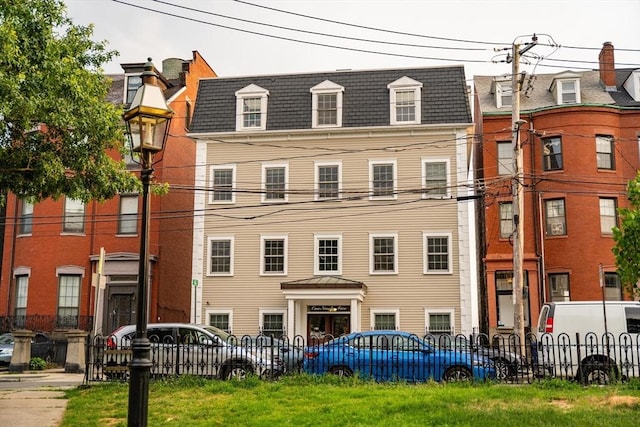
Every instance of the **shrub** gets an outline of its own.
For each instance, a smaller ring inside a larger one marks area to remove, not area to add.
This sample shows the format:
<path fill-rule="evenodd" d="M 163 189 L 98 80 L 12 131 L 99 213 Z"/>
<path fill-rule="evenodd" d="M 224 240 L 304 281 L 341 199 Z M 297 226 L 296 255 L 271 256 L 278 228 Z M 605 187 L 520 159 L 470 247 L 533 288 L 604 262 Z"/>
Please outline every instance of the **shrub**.
<path fill-rule="evenodd" d="M 39 357 L 35 357 L 30 360 L 29 365 L 29 369 L 32 370 L 43 370 L 47 367 L 47 362 L 43 359 Z"/>

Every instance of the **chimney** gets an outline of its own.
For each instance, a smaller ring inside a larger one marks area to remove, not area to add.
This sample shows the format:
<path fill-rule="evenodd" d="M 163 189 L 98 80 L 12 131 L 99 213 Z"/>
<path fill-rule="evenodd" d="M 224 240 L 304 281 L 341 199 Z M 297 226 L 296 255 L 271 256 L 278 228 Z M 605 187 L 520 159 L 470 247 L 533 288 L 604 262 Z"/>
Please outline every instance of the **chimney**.
<path fill-rule="evenodd" d="M 600 80 L 605 88 L 605 91 L 616 91 L 616 79 L 614 55 L 614 47 L 611 42 L 604 42 L 599 57 L 599 66 Z"/>

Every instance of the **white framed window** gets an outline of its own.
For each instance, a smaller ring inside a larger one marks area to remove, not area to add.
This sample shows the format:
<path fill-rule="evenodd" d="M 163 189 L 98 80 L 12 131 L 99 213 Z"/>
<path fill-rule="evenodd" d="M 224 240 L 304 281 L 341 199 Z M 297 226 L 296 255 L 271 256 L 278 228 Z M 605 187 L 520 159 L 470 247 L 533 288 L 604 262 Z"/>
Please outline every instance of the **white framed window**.
<path fill-rule="evenodd" d="M 233 310 L 227 309 L 220 309 L 212 308 L 210 309 L 206 309 L 205 313 L 206 319 L 207 324 L 221 329 L 230 334 L 232 334 L 233 318 Z"/>
<path fill-rule="evenodd" d="M 508 107 L 512 106 L 512 81 L 498 81 L 495 85 L 496 104 L 497 108 Z"/>
<path fill-rule="evenodd" d="M 452 196 L 450 190 L 451 186 L 449 178 L 450 176 L 450 163 L 449 159 L 443 158 L 422 158 L 422 198 L 444 198 Z"/>
<path fill-rule="evenodd" d="M 430 232 L 423 232 L 423 248 L 424 270 L 424 274 L 448 274 L 452 273 L 452 233 Z"/>
<path fill-rule="evenodd" d="M 251 84 L 236 92 L 236 130 L 239 131 L 247 130 L 251 131 L 262 130 L 266 130 L 267 114 L 267 110 L 269 91 L 254 84 Z"/>
<path fill-rule="evenodd" d="M 405 76 L 389 84 L 388 84 L 390 104 L 390 125 L 415 124 L 421 124 L 421 106 L 422 90 L 423 84 L 410 78 Z"/>
<path fill-rule="evenodd" d="M 209 236 L 207 240 L 208 255 L 207 262 L 207 276 L 233 276 L 234 258 L 234 236 Z"/>
<path fill-rule="evenodd" d="M 82 200 L 65 198 L 64 209 L 63 232 L 70 233 L 84 233 L 85 216 L 85 205 Z"/>
<path fill-rule="evenodd" d="M 546 236 L 552 236 L 567 235 L 565 209 L 565 199 L 551 199 L 549 200 L 545 200 L 546 226 Z"/>
<path fill-rule="evenodd" d="M 369 246 L 370 258 L 370 274 L 398 274 L 398 269 L 397 257 L 398 255 L 398 233 L 376 233 L 369 235 L 370 242 Z"/>
<path fill-rule="evenodd" d="M 58 289 L 57 326 L 62 327 L 78 327 L 79 304 L 80 296 L 81 275 L 77 274 L 58 274 Z"/>
<path fill-rule="evenodd" d="M 341 197 L 342 183 L 341 179 L 342 175 L 342 162 L 315 162 L 315 200 L 337 199 Z"/>
<path fill-rule="evenodd" d="M 210 183 L 211 191 L 209 197 L 209 204 L 230 204 L 235 203 L 235 193 L 233 190 L 236 184 L 235 180 L 236 174 L 236 164 L 227 164 L 225 165 L 220 165 L 212 166 L 210 170 Z"/>
<path fill-rule="evenodd" d="M 288 240 L 288 236 L 268 236 L 262 235 L 260 248 L 261 254 L 261 266 L 260 275 L 287 275 Z"/>
<path fill-rule="evenodd" d="M 33 222 L 34 204 L 27 201 L 28 200 L 21 199 L 20 204 L 19 230 L 19 234 L 31 234 L 32 232 Z"/>
<path fill-rule="evenodd" d="M 272 336 L 276 338 L 279 338 L 285 335 L 286 315 L 286 310 L 282 309 L 259 309 L 259 327 L 260 333 L 266 336 Z"/>
<path fill-rule="evenodd" d="M 514 165 L 514 156 L 513 147 L 511 141 L 497 141 L 497 151 L 498 173 L 500 175 L 513 175 L 515 170 Z"/>
<path fill-rule="evenodd" d="M 369 160 L 369 200 L 380 199 L 397 199 L 397 174 L 396 160 Z"/>
<path fill-rule="evenodd" d="M 333 127 L 342 127 L 342 102 L 344 87 L 336 84 L 328 80 L 324 81 L 310 89 L 312 96 L 312 128 Z"/>
<path fill-rule="evenodd" d="M 438 335 L 454 335 L 455 333 L 454 321 L 455 317 L 455 309 L 425 308 L 425 328 L 427 334 Z"/>
<path fill-rule="evenodd" d="M 558 105 L 581 103 L 580 88 L 580 82 L 579 75 L 569 72 L 567 73 L 563 73 L 555 77 L 552 83 L 550 89 Z"/>
<path fill-rule="evenodd" d="M 500 230 L 499 234 L 500 238 L 507 239 L 511 237 L 513 233 L 514 229 L 513 218 L 513 206 L 512 202 L 500 202 L 499 204 L 500 226 Z"/>
<path fill-rule="evenodd" d="M 29 275 L 16 275 L 15 278 L 16 287 L 15 294 L 15 306 L 14 313 L 16 317 L 22 317 L 26 316 L 28 293 L 28 289 Z"/>
<path fill-rule="evenodd" d="M 612 235 L 613 233 L 612 229 L 617 226 L 616 205 L 616 198 L 599 198 L 600 220 L 601 230 L 601 234 Z"/>
<path fill-rule="evenodd" d="M 266 163 L 262 165 L 262 202 L 288 202 L 288 164 L 276 164 Z"/>
<path fill-rule="evenodd" d="M 123 98 L 124 103 L 128 105 L 132 102 L 136 92 L 139 87 L 142 86 L 142 78 L 140 74 L 129 74 L 125 76 L 125 83 L 124 100 Z"/>
<path fill-rule="evenodd" d="M 137 234 L 138 214 L 138 195 L 129 194 L 127 195 L 120 195 L 120 200 L 118 222 L 118 229 L 117 234 L 124 235 Z"/>
<path fill-rule="evenodd" d="M 372 330 L 399 330 L 400 326 L 400 310 L 396 308 L 372 308 L 370 312 L 370 324 Z"/>
<path fill-rule="evenodd" d="M 596 146 L 597 168 L 600 169 L 606 169 L 611 170 L 615 169 L 614 152 L 614 142 L 613 137 L 609 136 L 599 135 L 596 138 Z"/>
<path fill-rule="evenodd" d="M 314 252 L 315 256 L 314 265 L 314 275 L 338 275 L 342 274 L 342 234 L 316 234 L 314 237 Z"/>

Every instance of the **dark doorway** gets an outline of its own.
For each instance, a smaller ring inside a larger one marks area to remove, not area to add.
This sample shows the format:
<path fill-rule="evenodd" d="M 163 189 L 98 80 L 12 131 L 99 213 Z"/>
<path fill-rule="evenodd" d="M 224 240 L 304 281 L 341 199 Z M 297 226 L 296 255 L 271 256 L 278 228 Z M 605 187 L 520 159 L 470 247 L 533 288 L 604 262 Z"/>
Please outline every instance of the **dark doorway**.
<path fill-rule="evenodd" d="M 346 313 L 335 314 L 331 313 L 324 313 L 320 314 L 308 314 L 307 325 L 308 323 L 308 340 L 311 342 L 322 342 L 350 332 L 350 314 Z"/>

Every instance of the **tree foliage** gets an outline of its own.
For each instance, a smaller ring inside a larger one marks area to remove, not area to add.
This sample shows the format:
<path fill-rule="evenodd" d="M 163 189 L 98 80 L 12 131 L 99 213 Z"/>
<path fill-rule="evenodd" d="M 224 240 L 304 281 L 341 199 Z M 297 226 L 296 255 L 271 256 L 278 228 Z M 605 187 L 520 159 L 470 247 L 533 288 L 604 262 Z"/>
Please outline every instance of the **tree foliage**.
<path fill-rule="evenodd" d="M 126 170 L 123 163 L 110 157 L 107 150 L 121 148 L 124 134 L 121 118 L 123 108 L 106 101 L 110 81 L 102 72 L 101 66 L 118 53 L 107 49 L 106 42 L 95 42 L 91 40 L 93 28 L 74 25 L 67 16 L 64 4 L 59 0 L 0 0 L 0 195 L 9 192 L 36 201 L 48 198 L 56 199 L 64 195 L 85 201 L 93 199 L 102 200 L 110 198 L 119 192 L 139 189 L 139 180 Z"/>
<path fill-rule="evenodd" d="M 615 244 L 612 250 L 615 256 L 616 260 L 617 271 L 623 285 L 632 295 L 640 296 L 640 289 L 638 285 L 640 278 L 640 174 L 638 174 L 635 179 L 629 182 L 627 187 L 627 191 L 630 207 L 617 209 L 621 220 L 620 227 L 613 228 L 613 236 Z"/>

